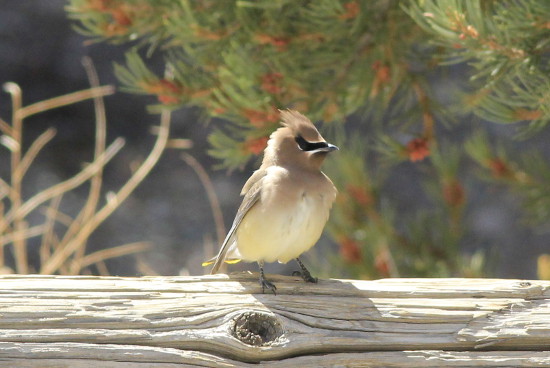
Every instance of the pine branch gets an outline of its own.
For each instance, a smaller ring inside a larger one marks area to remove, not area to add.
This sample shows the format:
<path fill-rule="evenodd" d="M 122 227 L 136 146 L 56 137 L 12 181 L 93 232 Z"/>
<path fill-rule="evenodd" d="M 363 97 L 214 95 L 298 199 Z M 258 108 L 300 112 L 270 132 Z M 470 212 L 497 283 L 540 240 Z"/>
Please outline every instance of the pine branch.
<path fill-rule="evenodd" d="M 547 92 L 550 85 L 548 61 L 550 54 L 548 20 L 550 16 L 550 7 L 548 3 L 534 0 L 528 1 L 511 1 L 485 2 L 479 0 L 457 1 L 413 1 L 407 10 L 416 23 L 433 36 L 433 42 L 444 49 L 445 53 L 441 55 L 445 63 L 468 62 L 472 69 L 471 80 L 473 85 L 477 85 L 477 91 L 471 94 L 464 102 L 475 113 L 486 120 L 505 123 L 528 122 L 526 131 L 531 134 L 545 127 L 550 123 L 549 96 Z"/>
<path fill-rule="evenodd" d="M 303 0 L 263 1 L 213 2 L 138 0 L 130 1 L 72 0 L 67 8 L 72 17 L 77 20 L 82 31 L 113 43 L 137 39 L 143 47 L 156 49 L 175 76 L 170 80 L 157 76 L 146 67 L 147 61 L 134 52 L 127 56 L 126 65 L 116 65 L 116 71 L 126 91 L 156 95 L 159 102 L 152 110 L 192 105 L 205 109 L 210 116 L 220 117 L 255 133 L 234 135 L 229 139 L 213 139 L 217 145 L 211 149 L 215 156 L 224 160 L 227 167 L 241 166 L 256 154 L 255 150 L 241 154 L 224 145 L 238 143 L 250 148 L 249 139 L 266 138 L 278 120 L 277 108 L 294 107 L 315 120 L 339 121 L 365 104 L 369 99 L 392 98 L 400 86 L 404 86 L 408 70 L 406 55 L 412 41 L 422 34 L 400 7 L 399 2 L 373 1 L 366 2 L 350 1 L 344 3 L 326 0 L 311 2 Z"/>

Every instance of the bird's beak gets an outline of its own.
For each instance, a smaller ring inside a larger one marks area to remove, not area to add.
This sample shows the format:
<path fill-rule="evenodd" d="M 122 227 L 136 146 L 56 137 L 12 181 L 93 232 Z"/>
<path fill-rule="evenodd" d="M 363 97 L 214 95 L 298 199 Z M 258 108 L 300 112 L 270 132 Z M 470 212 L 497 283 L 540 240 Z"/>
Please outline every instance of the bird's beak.
<path fill-rule="evenodd" d="M 332 144 L 329 143 L 328 142 L 326 147 L 322 147 L 309 152 L 315 153 L 320 152 L 331 152 L 339 149 L 338 147 Z"/>
<path fill-rule="evenodd" d="M 339 148 L 335 145 L 328 143 L 327 152 L 336 151 L 334 150 L 339 150 Z"/>

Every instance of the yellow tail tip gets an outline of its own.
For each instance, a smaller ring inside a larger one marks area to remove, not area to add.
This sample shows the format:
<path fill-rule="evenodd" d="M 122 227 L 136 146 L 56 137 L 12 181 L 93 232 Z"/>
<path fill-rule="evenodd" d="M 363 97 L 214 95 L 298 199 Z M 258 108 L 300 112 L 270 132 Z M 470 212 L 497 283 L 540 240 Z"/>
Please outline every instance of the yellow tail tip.
<path fill-rule="evenodd" d="M 241 259 L 228 259 L 224 261 L 224 263 L 229 264 L 235 264 L 241 261 Z M 211 265 L 215 262 L 215 259 L 211 259 L 213 260 L 209 260 L 202 263 L 202 267 L 205 267 Z"/>
<path fill-rule="evenodd" d="M 242 260 L 240 259 L 230 259 L 223 261 L 228 264 L 235 264 L 240 262 Z"/>

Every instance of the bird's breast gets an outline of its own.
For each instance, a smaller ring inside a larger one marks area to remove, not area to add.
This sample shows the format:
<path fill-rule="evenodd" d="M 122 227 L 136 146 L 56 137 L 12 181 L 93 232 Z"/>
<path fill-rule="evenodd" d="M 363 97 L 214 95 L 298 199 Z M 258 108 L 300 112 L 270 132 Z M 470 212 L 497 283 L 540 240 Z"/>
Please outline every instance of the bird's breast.
<path fill-rule="evenodd" d="M 243 259 L 250 261 L 257 261 L 262 260 L 268 262 L 278 261 L 284 263 L 298 256 L 312 247 L 320 237 L 328 217 L 333 198 L 315 189 L 311 190 L 304 189 L 291 191 L 277 191 L 277 186 L 273 186 L 272 191 L 266 190 L 259 201 L 247 214 L 243 220 L 237 232 L 237 248 Z"/>

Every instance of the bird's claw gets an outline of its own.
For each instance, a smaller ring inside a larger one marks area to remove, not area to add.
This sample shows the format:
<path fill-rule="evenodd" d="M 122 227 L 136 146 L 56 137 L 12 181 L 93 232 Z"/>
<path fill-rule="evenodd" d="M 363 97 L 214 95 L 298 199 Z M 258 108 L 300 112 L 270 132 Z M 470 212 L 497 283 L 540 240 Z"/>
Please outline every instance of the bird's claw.
<path fill-rule="evenodd" d="M 259 282 L 262 288 L 262 293 L 265 293 L 265 289 L 267 289 L 273 292 L 274 295 L 276 295 L 276 291 L 277 289 L 275 285 L 263 277 L 263 276 L 264 275 L 260 276 Z"/>
<path fill-rule="evenodd" d="M 305 282 L 313 283 L 317 283 L 318 282 L 318 278 L 317 277 L 313 277 L 309 272 L 306 273 L 298 271 L 293 271 L 292 276 L 298 276 L 302 278 Z"/>
<path fill-rule="evenodd" d="M 306 275 L 302 275 L 303 280 L 310 283 L 317 283 L 319 278 L 311 276 L 309 273 Z"/>
<path fill-rule="evenodd" d="M 299 258 L 296 258 L 296 260 L 301 269 L 301 273 L 300 271 L 296 271 L 292 274 L 295 275 L 300 275 L 304 281 L 312 283 L 317 283 L 318 279 L 317 278 L 312 276 L 311 274 L 305 266 L 300 260 Z"/>

